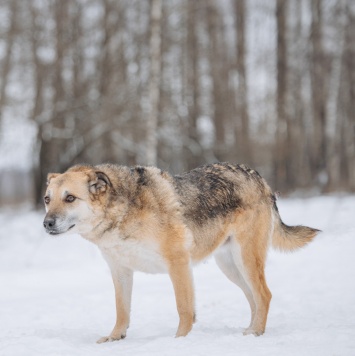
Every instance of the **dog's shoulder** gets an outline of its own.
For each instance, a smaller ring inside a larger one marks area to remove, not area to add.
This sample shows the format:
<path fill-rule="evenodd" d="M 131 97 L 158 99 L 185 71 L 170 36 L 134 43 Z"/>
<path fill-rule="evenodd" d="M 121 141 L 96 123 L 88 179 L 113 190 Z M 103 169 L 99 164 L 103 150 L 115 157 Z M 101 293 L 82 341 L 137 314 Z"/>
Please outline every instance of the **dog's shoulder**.
<path fill-rule="evenodd" d="M 135 195 L 131 198 L 136 198 L 145 206 L 159 210 L 162 212 L 170 212 L 180 206 L 173 182 L 172 176 L 167 172 L 155 167 L 149 166 L 144 167 L 142 166 L 136 166 L 130 168 L 134 184 Z"/>
<path fill-rule="evenodd" d="M 148 210 L 154 211 L 159 210 L 160 213 L 175 208 L 179 205 L 178 198 L 173 183 L 173 178 L 169 173 L 153 166 L 141 166 L 139 165 L 130 167 L 108 164 L 96 166 L 97 169 L 102 171 L 108 176 L 112 183 L 114 194 L 124 198 L 131 209 Z"/>

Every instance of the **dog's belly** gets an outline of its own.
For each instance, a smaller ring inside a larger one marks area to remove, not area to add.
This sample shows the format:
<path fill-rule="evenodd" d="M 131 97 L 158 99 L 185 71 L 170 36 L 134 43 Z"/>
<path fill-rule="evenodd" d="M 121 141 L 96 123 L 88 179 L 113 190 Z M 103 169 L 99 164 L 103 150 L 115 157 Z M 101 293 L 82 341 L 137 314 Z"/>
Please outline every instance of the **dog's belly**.
<path fill-rule="evenodd" d="M 155 274 L 156 273 L 168 273 L 167 265 L 164 259 L 151 244 L 144 243 L 137 241 L 131 241 L 123 240 L 111 246 L 99 246 L 102 253 L 111 268 L 115 268 L 115 266 L 123 266 L 132 270 Z"/>

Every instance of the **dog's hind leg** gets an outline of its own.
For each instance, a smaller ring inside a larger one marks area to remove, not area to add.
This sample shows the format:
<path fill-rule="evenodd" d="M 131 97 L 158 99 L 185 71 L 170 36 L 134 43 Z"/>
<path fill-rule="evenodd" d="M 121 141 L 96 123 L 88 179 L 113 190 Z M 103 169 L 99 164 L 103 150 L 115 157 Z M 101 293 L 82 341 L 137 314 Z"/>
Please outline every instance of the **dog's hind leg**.
<path fill-rule="evenodd" d="M 252 334 L 256 336 L 262 335 L 265 330 L 266 323 L 271 297 L 271 293 L 268 288 L 265 280 L 264 269 L 264 261 L 260 258 L 249 251 L 247 253 L 243 253 L 237 244 L 232 244 L 232 251 L 233 258 L 238 267 L 238 269 L 243 277 L 243 279 L 248 286 L 252 294 L 255 307 L 252 319 L 251 324 L 244 332 L 245 335 Z"/>
<path fill-rule="evenodd" d="M 264 271 L 267 248 L 272 230 L 272 223 L 267 212 L 259 211 L 257 214 L 253 213 L 249 218 L 245 216 L 244 222 L 235 238 L 231 240 L 230 247 L 234 262 L 251 292 L 255 303 L 255 315 L 249 328 L 245 330 L 244 335 L 253 334 L 257 336 L 264 334 L 269 307 L 272 295 L 266 283 Z"/>
<path fill-rule="evenodd" d="M 250 324 L 248 328 L 252 326 L 255 314 L 256 308 L 252 293 L 242 274 L 239 270 L 236 263 L 234 261 L 233 256 L 230 250 L 230 240 L 225 245 L 218 249 L 214 256 L 216 261 L 217 265 L 220 269 L 226 276 L 230 280 L 235 284 L 241 288 L 245 295 L 248 301 L 251 311 L 251 319 Z"/>

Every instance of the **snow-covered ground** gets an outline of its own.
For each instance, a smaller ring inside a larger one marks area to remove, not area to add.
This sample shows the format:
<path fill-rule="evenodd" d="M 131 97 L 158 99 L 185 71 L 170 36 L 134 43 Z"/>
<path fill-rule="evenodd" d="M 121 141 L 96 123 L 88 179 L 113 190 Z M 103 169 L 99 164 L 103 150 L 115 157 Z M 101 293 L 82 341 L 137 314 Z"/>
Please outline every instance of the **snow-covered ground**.
<path fill-rule="evenodd" d="M 95 343 L 98 338 L 111 332 L 115 319 L 114 293 L 109 271 L 95 246 L 76 236 L 49 237 L 42 229 L 43 214 L 36 212 L 16 211 L 1 211 L 0 216 L 0 355 L 8 356 L 55 355 L 204 355 L 355 355 L 355 197 L 322 197 L 307 199 L 287 199 L 279 201 L 279 208 L 284 221 L 289 224 L 305 224 L 324 230 L 311 245 L 293 254 L 284 254 L 274 251 L 270 251 L 266 272 L 269 286 L 273 294 L 266 333 L 262 337 L 243 336 L 242 331 L 249 323 L 249 309 L 243 293 L 224 277 L 212 259 L 194 269 L 198 320 L 188 337 L 177 339 L 173 338 L 178 322 L 172 285 L 167 275 L 149 275 L 136 273 L 134 284 L 131 326 L 125 340 L 100 345 Z"/>

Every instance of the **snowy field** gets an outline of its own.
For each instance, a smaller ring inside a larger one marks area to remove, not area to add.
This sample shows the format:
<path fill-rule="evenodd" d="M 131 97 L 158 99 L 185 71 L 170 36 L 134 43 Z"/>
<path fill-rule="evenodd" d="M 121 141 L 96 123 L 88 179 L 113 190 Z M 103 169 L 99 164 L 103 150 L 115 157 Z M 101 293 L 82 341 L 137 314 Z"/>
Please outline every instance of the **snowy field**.
<path fill-rule="evenodd" d="M 279 199 L 280 212 L 285 223 L 309 225 L 324 230 L 314 242 L 304 249 L 292 254 L 283 254 L 270 250 L 266 271 L 269 286 L 273 294 L 266 332 L 262 337 L 243 336 L 242 332 L 249 322 L 249 308 L 242 292 L 226 279 L 211 260 L 196 267 L 194 271 L 198 320 L 190 334 L 184 338 L 174 339 L 174 335 L 178 322 L 172 285 L 167 275 L 149 275 L 137 273 L 134 281 L 131 325 L 125 340 L 98 345 L 96 340 L 110 332 L 115 320 L 114 292 L 109 271 L 96 247 L 78 236 L 62 236 L 54 238 L 45 234 L 42 228 L 43 213 L 23 211 L 1 211 L 0 216 L 0 356 L 63 355 L 125 355 L 298 355 L 355 355 L 355 196 L 347 197 L 322 197 L 307 199 Z"/>

